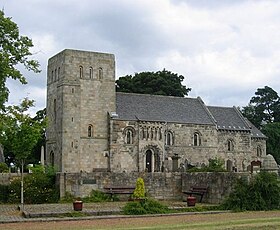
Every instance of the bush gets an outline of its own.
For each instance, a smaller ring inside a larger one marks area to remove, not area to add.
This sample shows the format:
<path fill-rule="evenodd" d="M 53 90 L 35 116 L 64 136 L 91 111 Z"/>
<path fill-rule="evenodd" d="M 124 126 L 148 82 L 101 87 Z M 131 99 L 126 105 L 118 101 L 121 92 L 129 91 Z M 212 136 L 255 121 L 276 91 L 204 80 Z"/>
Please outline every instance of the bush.
<path fill-rule="evenodd" d="M 238 179 L 234 186 L 233 190 L 223 203 L 223 207 L 226 209 L 229 209 L 237 211 L 254 210 L 271 210 L 280 208 L 280 190 L 278 177 L 275 173 L 262 172 L 258 174 L 249 182 L 243 179 Z"/>
<path fill-rule="evenodd" d="M 136 182 L 136 187 L 133 193 L 132 197 L 135 198 L 144 198 L 145 196 L 145 187 L 143 178 L 139 177 Z"/>
<path fill-rule="evenodd" d="M 3 162 L 0 162 L 0 173 L 5 173 L 9 172 L 9 168 L 7 164 Z"/>
<path fill-rule="evenodd" d="M 84 203 L 85 202 L 102 202 L 111 201 L 111 196 L 109 195 L 104 193 L 104 192 L 97 190 L 92 190 L 90 194 L 91 195 L 82 199 Z M 117 200 L 118 199 L 114 196 L 113 195 L 113 200 Z"/>
<path fill-rule="evenodd" d="M 9 196 L 10 186 L 8 185 L 0 185 L 0 203 L 7 203 L 9 198 Z"/>
<path fill-rule="evenodd" d="M 59 192 L 55 185 L 55 174 L 51 173 L 46 169 L 45 173 L 40 169 L 38 168 L 32 169 L 33 173 L 29 174 L 24 177 L 24 203 L 28 204 L 53 203 L 57 202 L 59 199 Z M 9 203 L 20 203 L 21 179 L 17 178 L 11 182 L 10 188 Z"/>
<path fill-rule="evenodd" d="M 190 169 L 187 170 L 187 172 L 224 172 L 226 171 L 224 167 L 224 161 L 222 159 L 218 158 L 213 158 L 215 159 L 209 159 L 209 165 L 201 168 L 194 167 Z"/>
<path fill-rule="evenodd" d="M 135 215 L 154 214 L 161 214 L 170 212 L 170 211 L 167 206 L 162 204 L 158 201 L 151 199 L 144 199 L 140 201 L 129 202 L 124 206 L 123 211 L 125 215 Z"/>

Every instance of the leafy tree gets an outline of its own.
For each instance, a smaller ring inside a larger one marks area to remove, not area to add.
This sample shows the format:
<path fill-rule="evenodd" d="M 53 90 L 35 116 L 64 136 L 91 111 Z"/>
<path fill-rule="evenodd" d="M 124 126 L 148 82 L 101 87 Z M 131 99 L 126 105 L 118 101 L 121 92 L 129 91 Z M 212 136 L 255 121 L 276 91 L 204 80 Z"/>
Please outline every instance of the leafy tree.
<path fill-rule="evenodd" d="M 229 197 L 224 200 L 223 205 L 225 209 L 229 209 L 238 211 L 251 210 L 271 210 L 280 208 L 280 188 L 277 174 L 265 172 L 261 172 L 255 176 L 252 180 L 248 181 L 242 178 L 237 180 L 234 186 L 233 190 L 230 194 Z"/>
<path fill-rule="evenodd" d="M 16 161 L 18 164 L 23 160 L 27 160 L 38 141 L 41 138 L 42 132 L 46 125 L 45 119 L 41 120 L 35 119 L 26 113 L 31 106 L 33 106 L 34 101 L 25 98 L 19 106 L 6 106 L 6 114 L 0 114 L 1 121 L 0 130 L 0 142 L 3 144 L 5 157 L 9 159 L 8 163 Z"/>
<path fill-rule="evenodd" d="M 116 80 L 116 91 L 119 92 L 135 93 L 160 95 L 173 96 L 183 97 L 188 94 L 191 89 L 185 87 L 187 86 L 182 85 L 182 81 L 184 80 L 184 76 L 173 73 L 164 69 L 162 71 L 152 72 L 145 72 L 137 73 L 133 76 L 131 75 L 127 75 Z"/>
<path fill-rule="evenodd" d="M 278 164 L 280 164 L 280 145 L 279 147 L 280 139 L 280 122 L 272 122 L 274 123 L 269 123 L 264 125 L 262 129 L 262 132 L 268 137 L 267 142 L 267 153 L 272 155 L 275 159 Z"/>
<path fill-rule="evenodd" d="M 30 48 L 34 46 L 31 39 L 25 36 L 21 36 L 18 28 L 17 24 L 12 21 L 10 17 L 5 17 L 4 12 L 0 10 L 0 111 L 4 109 L 4 103 L 8 101 L 9 90 L 6 85 L 7 78 L 17 80 L 23 84 L 27 84 L 26 78 L 22 74 L 17 68 L 20 63 L 28 70 L 36 73 L 40 72 L 39 68 L 39 64 L 37 60 L 30 59 L 31 54 Z"/>
<path fill-rule="evenodd" d="M 41 125 L 41 129 L 40 131 L 41 135 L 32 151 L 32 152 L 28 160 L 28 161 L 33 163 L 37 163 L 40 161 L 41 153 L 41 147 L 44 146 L 45 146 L 46 140 L 46 120 L 47 122 L 46 113 L 46 108 L 43 109 L 36 112 L 36 116 L 33 118 L 31 118 L 35 121 L 40 123 Z"/>
<path fill-rule="evenodd" d="M 243 112 L 242 110 L 243 115 L 249 119 L 257 128 L 260 128 L 262 124 L 264 124 L 272 122 L 279 122 L 280 120 L 280 99 L 277 92 L 275 91 L 271 88 L 267 86 L 263 87 L 265 88 L 258 88 L 254 95 L 251 99 L 248 106 L 243 107 Z"/>

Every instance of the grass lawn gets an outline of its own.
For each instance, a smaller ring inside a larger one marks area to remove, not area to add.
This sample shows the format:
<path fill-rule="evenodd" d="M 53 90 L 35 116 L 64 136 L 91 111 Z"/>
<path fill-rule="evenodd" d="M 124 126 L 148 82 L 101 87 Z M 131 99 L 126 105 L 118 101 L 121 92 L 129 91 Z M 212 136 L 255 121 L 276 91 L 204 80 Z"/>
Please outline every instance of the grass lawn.
<path fill-rule="evenodd" d="M 11 230 L 18 230 L 22 229 L 39 230 L 55 229 L 62 230 L 76 230 L 105 229 L 160 229 L 205 229 L 210 230 L 215 229 L 242 229 L 247 230 L 254 229 L 264 229 L 269 230 L 276 229 L 280 229 L 280 211 L 269 211 L 265 212 L 260 212 L 225 213 L 217 214 L 205 214 L 187 215 L 183 214 L 175 215 L 152 217 L 123 218 L 107 219 L 80 220 L 70 221 L 46 222 L 32 222 L 22 223 L 0 224 L 0 229 Z"/>

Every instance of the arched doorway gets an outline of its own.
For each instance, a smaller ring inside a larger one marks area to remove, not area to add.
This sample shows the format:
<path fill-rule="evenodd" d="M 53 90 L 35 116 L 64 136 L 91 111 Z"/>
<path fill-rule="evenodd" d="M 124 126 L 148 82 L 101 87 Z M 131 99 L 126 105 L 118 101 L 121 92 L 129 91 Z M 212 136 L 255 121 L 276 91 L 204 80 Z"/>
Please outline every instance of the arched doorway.
<path fill-rule="evenodd" d="M 153 154 L 151 150 L 147 150 L 146 153 L 146 169 L 148 172 L 152 172 L 152 156 Z"/>

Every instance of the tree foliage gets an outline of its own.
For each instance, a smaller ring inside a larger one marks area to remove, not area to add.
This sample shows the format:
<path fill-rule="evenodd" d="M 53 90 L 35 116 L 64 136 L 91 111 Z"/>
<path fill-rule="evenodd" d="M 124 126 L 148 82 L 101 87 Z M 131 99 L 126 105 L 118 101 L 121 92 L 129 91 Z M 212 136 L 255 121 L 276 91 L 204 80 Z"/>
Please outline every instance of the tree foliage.
<path fill-rule="evenodd" d="M 255 91 L 255 96 L 252 97 L 248 105 L 248 106 L 243 107 L 242 114 L 246 117 L 258 128 L 261 128 L 262 125 L 267 123 L 276 122 L 280 122 L 280 99 L 277 92 L 275 91 L 271 88 L 267 86 L 263 87 L 265 88 L 258 88 L 256 92 Z"/>
<path fill-rule="evenodd" d="M 4 110 L 4 103 L 8 101 L 9 90 L 6 85 L 7 78 L 17 80 L 23 84 L 27 84 L 26 78 L 22 74 L 17 68 L 19 64 L 22 64 L 26 69 L 30 71 L 39 72 L 39 64 L 37 60 L 30 59 L 31 54 L 30 48 L 34 46 L 31 39 L 25 36 L 21 36 L 18 28 L 17 24 L 12 21 L 10 17 L 5 17 L 4 12 L 0 10 L 0 110 Z"/>
<path fill-rule="evenodd" d="M 267 86 L 263 88 L 258 88 L 254 95 L 251 99 L 248 106 L 243 107 L 242 111 L 243 115 L 249 119 L 252 123 L 252 124 L 258 128 L 268 137 L 267 142 L 267 153 L 273 155 L 278 164 L 280 164 L 280 145 L 279 147 L 280 139 L 280 98 L 277 92 L 271 88 Z"/>
<path fill-rule="evenodd" d="M 127 75 L 116 80 L 116 88 L 117 92 L 135 93 L 144 94 L 152 94 L 157 95 L 174 96 L 183 97 L 188 94 L 191 89 L 185 87 L 187 86 L 182 85 L 182 81 L 184 80 L 184 76 L 173 73 L 164 69 L 165 70 L 154 72 L 145 72 L 137 73 L 133 76 L 131 75 Z"/>
<path fill-rule="evenodd" d="M 280 208 L 280 188 L 277 174 L 265 172 L 262 172 L 258 174 L 250 181 L 245 180 L 244 178 L 238 179 L 234 186 L 233 190 L 230 194 L 228 198 L 224 201 L 223 205 L 225 209 L 229 209 L 237 211 L 254 210 L 254 211 L 259 210 L 271 210 Z"/>
<path fill-rule="evenodd" d="M 1 122 L 0 129 L 0 142 L 4 147 L 4 153 L 6 158 L 8 158 L 8 163 L 17 161 L 17 162 L 28 159 L 34 147 L 35 147 L 42 135 L 42 131 L 46 125 L 46 120 L 44 119 L 40 120 L 32 118 L 27 112 L 30 107 L 33 106 L 34 101 L 25 98 L 19 106 L 6 106 L 6 113 L 0 113 Z"/>
<path fill-rule="evenodd" d="M 263 126 L 262 131 L 268 138 L 267 143 L 267 153 L 272 155 L 275 159 L 278 164 L 280 164 L 280 122 L 272 122 L 274 123 L 269 123 Z"/>

